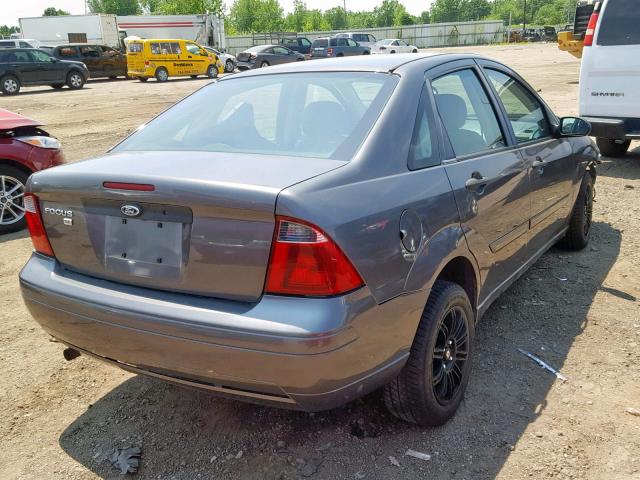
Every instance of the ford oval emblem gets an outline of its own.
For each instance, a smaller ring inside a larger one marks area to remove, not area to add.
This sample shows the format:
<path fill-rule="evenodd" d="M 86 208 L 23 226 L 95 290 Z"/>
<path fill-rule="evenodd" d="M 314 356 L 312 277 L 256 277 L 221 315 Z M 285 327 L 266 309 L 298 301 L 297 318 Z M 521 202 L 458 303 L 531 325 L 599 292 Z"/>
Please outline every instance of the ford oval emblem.
<path fill-rule="evenodd" d="M 126 204 L 126 205 L 121 206 L 121 213 L 129 217 L 135 217 L 139 216 L 142 212 L 141 208 L 135 205 Z"/>

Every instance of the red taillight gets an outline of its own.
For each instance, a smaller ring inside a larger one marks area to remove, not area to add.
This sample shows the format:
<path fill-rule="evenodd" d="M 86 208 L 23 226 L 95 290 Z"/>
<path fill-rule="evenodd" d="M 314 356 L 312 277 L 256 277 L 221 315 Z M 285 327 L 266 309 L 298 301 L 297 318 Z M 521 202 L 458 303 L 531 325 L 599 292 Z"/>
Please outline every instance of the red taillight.
<path fill-rule="evenodd" d="M 155 191 L 155 186 L 151 184 L 139 184 L 135 183 L 115 182 L 103 182 L 103 187 L 109 189 L 125 190 L 140 191 Z"/>
<path fill-rule="evenodd" d="M 594 38 L 596 28 L 599 16 L 599 12 L 593 12 L 589 20 L 587 28 L 585 32 L 584 39 L 584 46 L 592 46 Z"/>
<path fill-rule="evenodd" d="M 332 49 L 334 48 L 328 48 L 327 51 L 327 55 L 329 56 L 333 55 L 334 50 Z"/>
<path fill-rule="evenodd" d="M 42 254 L 53 257 L 55 256 L 47 236 L 43 223 L 38 198 L 32 194 L 28 193 L 24 195 L 24 200 L 25 216 L 33 245 L 36 251 Z"/>
<path fill-rule="evenodd" d="M 363 281 L 351 263 L 335 243 L 329 237 L 316 227 L 297 220 L 278 216 L 266 282 L 265 292 L 270 294 L 310 296 L 330 296 L 343 294 L 363 286 Z"/>

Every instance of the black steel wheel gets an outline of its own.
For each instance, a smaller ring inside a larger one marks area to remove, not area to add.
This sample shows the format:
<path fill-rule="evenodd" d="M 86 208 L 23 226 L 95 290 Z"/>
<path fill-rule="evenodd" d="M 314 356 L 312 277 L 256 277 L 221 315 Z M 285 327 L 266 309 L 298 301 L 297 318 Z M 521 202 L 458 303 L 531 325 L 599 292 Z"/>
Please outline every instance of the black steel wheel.
<path fill-rule="evenodd" d="M 433 287 L 420 321 L 407 362 L 398 377 L 386 386 L 384 394 L 385 403 L 390 412 L 399 418 L 408 422 L 431 426 L 442 425 L 454 415 L 463 398 L 470 375 L 475 323 L 475 314 L 466 291 L 458 284 L 446 281 L 438 280 Z"/>

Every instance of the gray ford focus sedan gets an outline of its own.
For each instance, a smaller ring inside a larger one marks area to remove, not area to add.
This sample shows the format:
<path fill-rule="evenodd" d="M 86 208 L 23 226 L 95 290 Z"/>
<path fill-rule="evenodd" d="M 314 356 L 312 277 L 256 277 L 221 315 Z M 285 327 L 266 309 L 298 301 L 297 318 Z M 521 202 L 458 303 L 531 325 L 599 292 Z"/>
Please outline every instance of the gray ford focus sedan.
<path fill-rule="evenodd" d="M 428 56 L 411 54 L 304 62 L 247 72 L 212 82 L 158 116 L 101 157 L 36 173 L 30 178 L 24 203 L 35 251 L 20 275 L 22 294 L 31 313 L 47 332 L 71 349 L 134 372 L 236 398 L 288 408 L 314 411 L 336 407 L 383 386 L 389 411 L 404 420 L 425 425 L 443 424 L 454 414 L 464 394 L 471 370 L 475 325 L 492 302 L 554 243 L 581 250 L 589 240 L 598 151 L 588 136 L 590 125 L 577 117 L 558 118 L 523 79 L 506 66 L 478 56 L 454 54 Z"/>

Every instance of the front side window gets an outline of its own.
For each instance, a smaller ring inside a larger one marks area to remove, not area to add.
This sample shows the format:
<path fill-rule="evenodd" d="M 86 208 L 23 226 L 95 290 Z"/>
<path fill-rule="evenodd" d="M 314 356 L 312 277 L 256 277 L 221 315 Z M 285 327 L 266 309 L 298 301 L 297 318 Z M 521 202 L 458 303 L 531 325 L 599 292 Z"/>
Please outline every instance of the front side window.
<path fill-rule="evenodd" d="M 637 0 L 609 0 L 606 4 L 602 18 L 600 20 L 600 25 L 597 40 L 597 45 L 607 46 L 622 45 L 636 45 L 640 44 L 640 11 Z"/>
<path fill-rule="evenodd" d="M 357 45 L 357 44 L 354 40 L 350 39 L 347 39 L 348 45 L 351 47 L 356 47 Z"/>
<path fill-rule="evenodd" d="M 308 39 L 304 38 L 303 37 L 300 41 L 300 43 L 303 47 L 307 47 L 311 45 L 311 43 Z"/>
<path fill-rule="evenodd" d="M 376 38 L 372 35 L 368 35 L 369 42 L 375 43 L 376 42 Z"/>
<path fill-rule="evenodd" d="M 193 55 L 199 55 L 201 50 L 199 46 L 195 44 L 191 43 L 187 43 L 186 46 L 187 51 Z"/>
<path fill-rule="evenodd" d="M 143 48 L 143 44 L 141 43 L 135 42 L 132 42 L 128 43 L 127 48 L 128 52 L 134 53 L 138 53 L 142 52 Z M 156 45 L 156 46 L 159 44 L 151 44 L 152 53 L 154 53 L 153 50 L 153 46 Z"/>
<path fill-rule="evenodd" d="M 47 63 L 51 62 L 52 57 L 45 53 L 41 51 L 37 50 L 34 50 L 30 52 L 36 62 L 47 62 Z"/>
<path fill-rule="evenodd" d="M 289 52 L 290 51 L 285 48 L 281 47 L 274 47 L 273 50 L 275 54 L 280 55 L 287 55 Z"/>
<path fill-rule="evenodd" d="M 504 106 L 518 143 L 524 143 L 549 137 L 551 136 L 551 129 L 542 105 L 528 89 L 511 76 L 497 70 L 487 68 L 485 71 Z"/>
<path fill-rule="evenodd" d="M 100 51 L 95 47 L 89 46 L 87 47 L 80 47 L 80 53 L 82 57 L 87 58 L 99 58 L 101 55 Z"/>
<path fill-rule="evenodd" d="M 114 151 L 198 151 L 258 154 L 265 156 L 279 155 L 350 160 L 374 124 L 397 83 L 396 76 L 375 73 L 327 72 L 323 73 L 297 73 L 264 75 L 218 81 L 198 91 L 177 104 L 121 143 Z"/>
<path fill-rule="evenodd" d="M 443 76 L 431 81 L 439 113 L 456 156 L 463 156 L 481 152 L 501 147 L 505 145 L 504 139 L 495 113 L 490 103 L 488 96 L 478 78 L 472 69 L 464 69 Z"/>
<path fill-rule="evenodd" d="M 32 48 L 32 45 L 26 42 L 22 41 L 20 41 L 19 44 L 20 47 L 23 48 Z"/>

